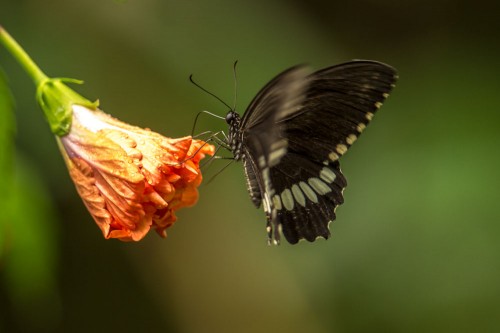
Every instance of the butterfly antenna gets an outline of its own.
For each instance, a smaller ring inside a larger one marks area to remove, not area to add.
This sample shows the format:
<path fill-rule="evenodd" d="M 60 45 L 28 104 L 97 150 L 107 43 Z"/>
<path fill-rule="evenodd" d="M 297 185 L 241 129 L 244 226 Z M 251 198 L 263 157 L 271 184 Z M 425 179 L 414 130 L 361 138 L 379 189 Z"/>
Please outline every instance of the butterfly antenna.
<path fill-rule="evenodd" d="M 194 81 L 193 76 L 193 74 L 191 74 L 189 78 L 190 82 L 203 91 L 211 96 L 215 98 L 223 104 L 230 110 L 232 110 L 230 106 L 220 98 L 213 93 L 209 91 Z"/>
<path fill-rule="evenodd" d="M 236 69 L 238 61 L 239 60 L 236 60 L 233 65 L 233 69 L 234 85 L 234 94 L 233 111 L 236 111 L 237 95 L 237 90 L 238 92 L 237 85 L 237 73 Z"/>

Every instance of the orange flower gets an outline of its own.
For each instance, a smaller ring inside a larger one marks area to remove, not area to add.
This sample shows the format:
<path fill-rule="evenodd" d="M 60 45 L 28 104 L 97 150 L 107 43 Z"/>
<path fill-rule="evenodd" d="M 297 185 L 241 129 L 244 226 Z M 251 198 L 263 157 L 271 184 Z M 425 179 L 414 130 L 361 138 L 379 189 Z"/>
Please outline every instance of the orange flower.
<path fill-rule="evenodd" d="M 152 227 L 163 237 L 166 237 L 166 229 L 176 221 L 175 210 L 195 204 L 198 198 L 197 188 L 201 182 L 202 178 L 198 162 L 207 154 L 213 155 L 214 147 L 201 141 L 187 137 L 176 139 L 167 138 L 155 132 L 126 124 L 98 110 L 94 110 L 78 105 L 72 105 L 72 123 L 68 134 L 58 138 L 66 163 L 76 187 L 86 206 L 106 238 L 117 238 L 124 241 L 137 241 L 143 238 Z"/>

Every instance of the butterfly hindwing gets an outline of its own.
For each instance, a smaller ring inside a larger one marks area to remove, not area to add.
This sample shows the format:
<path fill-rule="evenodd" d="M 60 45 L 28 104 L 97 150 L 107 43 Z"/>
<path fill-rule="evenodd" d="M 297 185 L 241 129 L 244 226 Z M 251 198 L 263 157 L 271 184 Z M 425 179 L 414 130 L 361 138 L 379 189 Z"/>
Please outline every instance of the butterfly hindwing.
<path fill-rule="evenodd" d="M 271 169 L 271 177 L 275 191 L 273 198 L 277 212 L 278 223 L 282 228 L 282 232 L 289 243 L 296 244 L 301 238 L 312 242 L 318 237 L 328 238 L 330 234 L 328 227 L 329 222 L 335 219 L 335 208 L 344 202 L 342 192 L 346 185 L 346 181 L 340 170 L 339 163 L 335 162 L 327 165 L 313 161 L 303 155 L 289 152 L 283 158 L 282 162 Z"/>

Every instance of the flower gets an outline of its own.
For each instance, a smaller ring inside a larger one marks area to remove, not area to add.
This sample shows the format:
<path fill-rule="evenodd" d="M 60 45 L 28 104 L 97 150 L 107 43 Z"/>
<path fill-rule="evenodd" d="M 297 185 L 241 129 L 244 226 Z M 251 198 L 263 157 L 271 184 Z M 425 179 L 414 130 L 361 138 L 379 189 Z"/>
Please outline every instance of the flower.
<path fill-rule="evenodd" d="M 67 83 L 81 84 L 82 81 L 69 78 L 52 78 L 47 76 L 8 32 L 0 26 L 0 44 L 4 45 L 33 80 L 36 87 L 36 98 L 45 115 L 51 130 L 55 134 L 71 176 L 86 206 L 106 238 L 116 238 L 126 241 L 137 241 L 143 238 L 152 227 L 162 236 L 166 238 L 166 229 L 176 221 L 175 210 L 195 204 L 198 197 L 197 189 L 202 179 L 198 162 L 207 154 L 214 155 L 214 147 L 202 141 L 187 137 L 176 139 L 167 138 L 155 132 L 126 124 L 98 110 L 98 101 L 92 102 L 68 87 Z"/>
<path fill-rule="evenodd" d="M 86 206 L 106 238 L 117 238 L 124 241 L 137 241 L 143 238 L 152 227 L 163 237 L 166 237 L 166 229 L 176 222 L 175 211 L 183 207 L 194 205 L 198 198 L 197 188 L 201 182 L 202 178 L 198 162 L 207 154 L 213 155 L 214 147 L 202 141 L 186 137 L 175 139 L 167 138 L 157 133 L 121 122 L 99 110 L 75 104 L 72 108 L 71 126 L 67 135 L 58 137 L 59 144 L 73 181 Z"/>

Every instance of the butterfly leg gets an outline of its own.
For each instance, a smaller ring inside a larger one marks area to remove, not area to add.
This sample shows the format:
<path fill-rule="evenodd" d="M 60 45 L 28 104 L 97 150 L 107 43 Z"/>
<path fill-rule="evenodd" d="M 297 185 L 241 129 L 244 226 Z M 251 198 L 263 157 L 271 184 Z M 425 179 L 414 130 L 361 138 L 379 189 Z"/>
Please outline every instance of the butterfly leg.
<path fill-rule="evenodd" d="M 276 210 L 274 208 L 270 203 L 270 201 L 266 193 L 264 200 L 264 208 L 266 216 L 266 228 L 268 239 L 268 245 L 280 245 L 280 225 L 278 222 Z"/>
<path fill-rule="evenodd" d="M 276 210 L 273 209 L 273 210 L 271 214 L 271 222 L 273 226 L 274 235 L 274 243 L 275 245 L 279 245 L 280 243 L 281 229 L 281 225 L 279 223 L 276 214 L 277 216 Z"/>
<path fill-rule="evenodd" d="M 266 219 L 267 221 L 266 228 L 268 240 L 268 245 L 279 245 L 280 243 L 280 231 L 279 224 L 276 223 L 276 219 L 273 219 L 271 215 L 266 213 Z"/>
<path fill-rule="evenodd" d="M 268 240 L 267 241 L 269 246 L 272 245 L 273 233 L 273 229 L 270 218 L 269 218 L 266 213 L 266 222 L 267 220 L 266 228 Z"/>
<path fill-rule="evenodd" d="M 275 218 L 274 220 L 271 215 L 266 213 L 266 219 L 267 221 L 266 228 L 268 239 L 268 245 L 279 245 L 280 243 L 280 226 L 277 222 Z"/>

